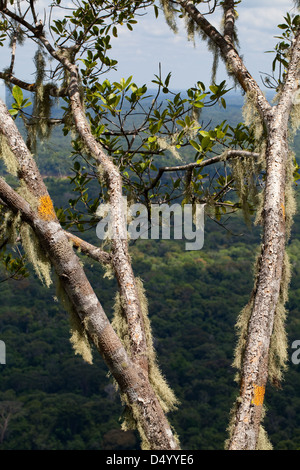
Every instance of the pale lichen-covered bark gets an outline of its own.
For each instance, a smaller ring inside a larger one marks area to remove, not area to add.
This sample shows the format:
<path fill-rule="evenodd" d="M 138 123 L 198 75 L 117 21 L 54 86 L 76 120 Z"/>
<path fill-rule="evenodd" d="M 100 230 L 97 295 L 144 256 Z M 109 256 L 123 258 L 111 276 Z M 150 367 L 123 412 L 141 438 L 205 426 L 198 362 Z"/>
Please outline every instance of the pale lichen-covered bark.
<path fill-rule="evenodd" d="M 57 274 L 69 300 L 83 325 L 89 337 L 103 357 L 120 388 L 120 391 L 134 410 L 135 417 L 138 421 L 140 431 L 148 447 L 154 449 L 177 449 L 178 445 L 159 402 L 149 382 L 147 374 L 143 368 L 132 360 L 111 325 L 95 293 L 86 276 L 79 259 L 74 252 L 70 239 L 60 225 L 56 217 L 50 197 L 34 161 L 3 102 L 0 99 L 0 131 L 6 138 L 15 156 L 23 180 L 30 189 L 32 197 L 27 201 L 7 184 L 4 180 L 0 178 L 0 198 L 14 213 L 19 213 L 23 222 L 27 223 L 32 227 Z"/>
<path fill-rule="evenodd" d="M 237 449 L 252 450 L 256 449 L 263 407 L 264 395 L 268 377 L 269 348 L 274 324 L 274 317 L 279 297 L 282 278 L 286 239 L 286 217 L 285 213 L 286 173 L 288 154 L 288 123 L 291 109 L 297 86 L 297 80 L 299 76 L 300 52 L 300 34 L 298 33 L 294 41 L 288 74 L 278 105 L 273 110 L 271 119 L 267 120 L 268 128 L 266 159 L 266 179 L 262 219 L 263 227 L 262 253 L 259 263 L 259 269 L 253 307 L 248 329 L 248 338 L 242 368 L 240 394 L 232 436 L 230 442 L 229 449 L 233 450 Z"/>
<path fill-rule="evenodd" d="M 300 57 L 300 44 L 299 31 L 296 36 L 292 47 L 289 68 L 284 87 L 277 106 L 271 107 L 256 82 L 250 74 L 232 43 L 234 23 L 233 3 L 229 0 L 224 2 L 225 21 L 224 36 L 201 14 L 192 1 L 177 1 L 180 6 L 189 14 L 202 30 L 218 47 L 228 69 L 251 99 L 256 107 L 266 128 L 266 173 L 263 210 L 262 215 L 263 237 L 262 248 L 255 288 L 253 295 L 253 305 L 248 326 L 247 342 L 242 360 L 240 394 L 236 404 L 228 447 L 231 450 L 255 450 L 257 446 L 262 415 L 265 390 L 268 377 L 269 349 L 274 323 L 274 317 L 279 297 L 282 278 L 286 239 L 285 202 L 286 172 L 288 153 L 288 123 L 294 96 L 298 85 Z"/>
<path fill-rule="evenodd" d="M 60 286 L 66 294 L 73 310 L 77 313 L 89 336 L 103 356 L 120 388 L 121 393 L 130 407 L 145 446 L 154 449 L 178 449 L 178 443 L 171 430 L 160 403 L 149 380 L 148 348 L 141 305 L 128 251 L 127 236 L 122 195 L 122 181 L 118 169 L 104 152 L 92 134 L 83 109 L 78 84 L 79 80 L 77 67 L 70 61 L 70 49 L 54 48 L 44 34 L 42 24 L 30 24 L 25 18 L 18 15 L 1 4 L 1 12 L 25 28 L 64 68 L 69 78 L 66 91 L 71 103 L 72 115 L 77 132 L 83 141 L 88 152 L 99 164 L 106 179 L 108 186 L 114 236 L 112 242 L 112 250 L 109 261 L 115 272 L 122 301 L 122 306 L 128 325 L 128 333 L 130 340 L 130 350 L 126 351 L 122 343 L 109 323 L 97 298 L 87 279 L 71 245 L 79 242 L 62 230 L 56 218 L 51 199 L 26 146 L 16 131 L 12 132 L 13 124 L 2 102 L 0 106 L 0 131 L 5 134 L 9 145 L 16 157 L 18 165 L 18 175 L 23 184 L 23 191 L 45 230 L 39 231 L 40 224 L 35 224 L 34 228 L 59 278 Z M 108 261 L 107 256 L 81 241 L 80 246 L 95 259 Z M 13 78 L 12 83 L 17 81 Z"/>

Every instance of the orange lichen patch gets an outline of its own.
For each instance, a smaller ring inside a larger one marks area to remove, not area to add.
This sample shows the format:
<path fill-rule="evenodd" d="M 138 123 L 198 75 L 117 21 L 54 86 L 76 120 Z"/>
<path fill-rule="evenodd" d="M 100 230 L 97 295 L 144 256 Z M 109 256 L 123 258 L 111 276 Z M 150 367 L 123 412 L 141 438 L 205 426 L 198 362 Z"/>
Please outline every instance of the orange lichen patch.
<path fill-rule="evenodd" d="M 281 204 L 282 211 L 283 215 L 283 218 L 285 218 L 285 208 L 284 204 Z"/>
<path fill-rule="evenodd" d="M 56 216 L 51 199 L 48 195 L 47 195 L 40 197 L 39 202 L 38 211 L 39 215 L 42 219 L 47 221 L 54 220 Z"/>
<path fill-rule="evenodd" d="M 252 405 L 253 404 L 256 406 L 262 406 L 264 401 L 265 387 L 263 386 L 254 385 L 254 397 L 252 401 Z"/>

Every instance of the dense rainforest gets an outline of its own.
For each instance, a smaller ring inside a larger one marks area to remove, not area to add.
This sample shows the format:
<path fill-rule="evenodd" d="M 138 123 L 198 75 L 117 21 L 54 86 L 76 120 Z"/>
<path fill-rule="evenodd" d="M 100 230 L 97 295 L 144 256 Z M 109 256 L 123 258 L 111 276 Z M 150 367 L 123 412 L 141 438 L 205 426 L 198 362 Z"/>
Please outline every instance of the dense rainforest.
<path fill-rule="evenodd" d="M 224 216 L 221 223 L 208 216 L 205 220 L 205 242 L 201 251 L 185 251 L 184 241 L 170 240 L 137 240 L 130 246 L 135 274 L 143 279 L 149 303 L 149 312 L 160 366 L 180 401 L 178 409 L 171 414 L 170 421 L 178 433 L 183 449 L 215 450 L 224 448 L 230 411 L 237 392 L 232 364 L 236 340 L 235 325 L 238 314 L 247 302 L 253 285 L 253 266 L 260 240 L 259 228 L 245 224 L 241 213 Z M 0 395 L 0 449 L 100 450 L 139 449 L 139 438 L 134 431 L 120 431 L 120 417 L 125 411 L 106 368 L 99 355 L 95 352 L 93 365 L 85 364 L 80 356 L 75 356 L 69 338 L 69 317 L 58 301 L 54 283 L 49 289 L 44 287 L 33 273 L 21 280 L 6 279 L 4 269 L 0 274 L 1 287 L 0 318 L 0 339 L 6 343 L 6 364 L 1 364 Z M 267 412 L 264 424 L 274 448 L 278 450 L 300 449 L 300 366 L 291 361 L 280 390 L 268 386 L 266 393 Z M 50 139 L 38 145 L 36 158 L 56 207 L 67 207 L 69 199 L 74 195 L 69 177 L 72 162 L 69 136 L 63 136 L 59 129 L 54 129 Z M 292 343 L 300 338 L 300 215 L 296 215 L 288 250 L 291 257 L 293 272 L 289 299 L 287 325 L 290 359 L 293 353 Z M 90 280 L 106 311 L 112 314 L 116 285 L 96 263 L 82 256 Z M 229 95 L 226 109 L 203 110 L 203 119 L 215 123 L 225 119 L 233 125 L 241 121 L 241 101 L 234 95 Z M 94 231 L 89 231 L 82 235 L 88 240 L 97 241 Z M 298 135 L 295 141 L 295 150 L 300 154 L 300 140 Z"/>

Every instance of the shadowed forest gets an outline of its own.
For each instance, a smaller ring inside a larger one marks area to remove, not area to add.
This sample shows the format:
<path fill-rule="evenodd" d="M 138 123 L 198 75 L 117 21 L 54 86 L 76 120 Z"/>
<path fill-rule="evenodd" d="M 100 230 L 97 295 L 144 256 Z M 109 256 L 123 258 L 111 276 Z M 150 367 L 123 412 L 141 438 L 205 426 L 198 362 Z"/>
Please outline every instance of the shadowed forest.
<path fill-rule="evenodd" d="M 179 435 L 183 450 L 223 449 L 231 408 L 237 392 L 232 365 L 233 355 L 236 342 L 235 325 L 237 316 L 248 300 L 253 284 L 253 267 L 260 241 L 259 229 L 245 224 L 241 213 L 224 216 L 221 224 L 207 216 L 205 223 L 205 237 L 203 250 L 197 251 L 185 251 L 184 241 L 166 240 L 138 240 L 131 245 L 131 252 L 135 274 L 144 281 L 149 304 L 149 312 L 159 364 L 180 402 L 178 409 L 170 415 L 170 421 Z M 0 449 L 101 450 L 139 449 L 139 438 L 134 431 L 120 431 L 120 419 L 124 409 L 114 385 L 100 356 L 95 352 L 93 365 L 85 364 L 81 357 L 74 355 L 70 341 L 68 315 L 58 301 L 54 283 L 50 288 L 44 287 L 34 273 L 22 280 L 5 280 L 7 275 L 3 270 L 0 274 L 1 287 L 0 318 L 0 339 L 6 343 L 6 365 L 0 365 Z M 300 366 L 290 361 L 281 390 L 268 386 L 266 393 L 267 414 L 263 423 L 275 450 L 300 449 Z M 69 178 L 72 161 L 69 135 L 64 137 L 59 129 L 54 129 L 49 140 L 38 145 L 36 159 L 57 208 L 67 207 L 74 194 Z M 293 355 L 292 342 L 300 339 L 300 214 L 295 219 L 288 249 L 293 269 L 288 308 L 287 328 L 289 343 L 289 358 Z M 106 312 L 112 316 L 116 286 L 96 263 L 81 255 L 89 278 Z M 226 119 L 232 126 L 241 121 L 241 100 L 230 94 L 226 109 L 205 110 L 202 118 L 208 122 L 221 122 Z M 97 242 L 95 231 L 91 230 L 80 235 L 88 241 Z M 300 140 L 298 135 L 295 142 L 295 151 L 299 156 Z"/>

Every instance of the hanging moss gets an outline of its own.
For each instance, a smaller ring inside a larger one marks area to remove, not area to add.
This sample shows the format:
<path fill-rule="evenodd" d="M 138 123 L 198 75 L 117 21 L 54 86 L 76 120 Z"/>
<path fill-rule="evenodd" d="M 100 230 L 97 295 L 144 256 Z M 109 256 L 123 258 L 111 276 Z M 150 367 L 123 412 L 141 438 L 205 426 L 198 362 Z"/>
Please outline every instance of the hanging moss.
<path fill-rule="evenodd" d="M 136 283 L 139 300 L 140 302 L 146 337 L 149 380 L 164 412 L 166 413 L 176 408 L 179 402 L 170 388 L 162 374 L 157 363 L 156 354 L 153 345 L 153 339 L 150 322 L 148 314 L 148 305 L 143 285 L 141 279 L 137 278 Z M 122 305 L 122 301 L 119 293 L 117 293 L 114 308 L 114 315 L 112 325 L 122 342 L 129 355 L 130 355 L 130 341 L 127 322 L 124 313 Z M 126 396 L 121 396 L 126 408 L 123 418 L 123 422 L 122 429 L 126 430 L 131 429 L 138 429 L 142 439 L 142 446 L 143 450 L 150 449 L 149 444 L 139 422 L 139 414 L 136 407 L 129 403 Z"/>
<path fill-rule="evenodd" d="M 9 244 L 13 245 L 15 244 L 18 237 L 18 232 L 20 227 L 21 221 L 20 213 L 16 214 L 9 210 L 4 214 L 0 230 L 0 234 L 2 239 L 7 239 Z"/>
<path fill-rule="evenodd" d="M 245 158 L 233 159 L 230 163 L 237 193 L 239 199 L 239 203 L 242 209 L 246 223 L 250 225 L 253 208 L 256 208 L 256 217 L 255 224 L 259 224 L 261 221 L 264 193 L 263 189 L 259 191 L 259 178 L 266 165 L 265 154 L 266 156 L 266 135 L 264 125 L 255 105 L 255 100 L 252 94 L 248 93 L 245 98 L 243 110 L 243 114 L 245 125 L 248 126 L 254 137 L 254 146 L 253 151 L 259 154 L 259 157 L 255 159 L 253 157 Z"/>
<path fill-rule="evenodd" d="M 7 141 L 6 137 L 2 134 L 0 134 L 0 156 L 3 160 L 7 170 L 11 175 L 16 176 L 17 176 L 19 166 L 14 154 L 13 153 L 8 144 Z"/>
<path fill-rule="evenodd" d="M 249 127 L 253 132 L 255 140 L 256 146 L 255 151 L 260 152 L 264 154 L 266 148 L 266 144 L 265 133 L 266 135 L 265 127 L 256 105 L 256 97 L 255 93 L 248 92 L 246 93 L 243 107 L 243 118 L 245 125 Z"/>
<path fill-rule="evenodd" d="M 286 175 L 285 198 L 285 204 L 284 213 L 286 224 L 286 240 L 288 241 L 290 237 L 294 217 L 296 214 L 297 209 L 295 193 L 294 178 L 294 171 L 295 153 L 290 151 L 288 157 L 286 168 Z"/>
<path fill-rule="evenodd" d="M 177 33 L 176 16 L 175 8 L 169 0 L 160 0 L 160 3 L 164 13 L 166 21 L 168 25 L 174 33 Z"/>
<path fill-rule="evenodd" d="M 45 69 L 46 65 L 44 53 L 39 47 L 34 57 L 34 61 L 36 69 L 36 90 L 34 96 L 33 110 L 31 119 L 28 121 L 26 126 L 28 131 L 27 144 L 32 152 L 36 151 L 37 138 L 46 139 L 50 137 L 52 128 L 49 124 L 49 120 L 51 113 L 52 104 L 53 104 L 51 97 L 51 91 L 55 85 L 52 83 L 45 84 Z"/>
<path fill-rule="evenodd" d="M 283 269 L 278 302 L 276 307 L 273 330 L 271 339 L 269 355 L 269 363 L 268 368 L 269 380 L 275 385 L 281 383 L 283 376 L 283 372 L 287 369 L 288 355 L 288 345 L 285 325 L 287 313 L 285 306 L 288 300 L 288 294 L 291 276 L 291 268 L 289 258 L 287 252 L 284 252 Z M 296 204 L 294 192 L 293 165 L 294 154 L 289 151 L 286 169 L 285 205 L 283 213 L 286 223 L 286 242 L 290 236 L 293 219 L 296 212 Z"/>
<path fill-rule="evenodd" d="M 144 322 L 147 346 L 147 353 L 149 364 L 149 379 L 157 395 L 163 409 L 166 412 L 176 409 L 176 408 L 179 403 L 173 392 L 170 388 L 162 374 L 157 363 L 156 354 L 153 345 L 153 338 L 148 311 L 148 304 L 142 280 L 137 277 L 136 281 L 139 298 Z"/>
<path fill-rule="evenodd" d="M 273 447 L 269 439 L 266 431 L 262 425 L 260 425 L 256 450 L 273 450 Z M 265 406 L 263 406 L 262 411 L 262 416 L 261 421 L 263 421 L 265 417 L 266 413 L 266 410 Z"/>
<path fill-rule="evenodd" d="M 283 374 L 287 367 L 288 359 L 288 344 L 285 326 L 287 313 L 285 306 L 288 300 L 288 293 L 291 275 L 290 263 L 287 253 L 284 252 L 283 267 L 279 296 L 275 310 L 273 330 L 270 341 L 268 360 L 268 379 L 272 385 L 278 387 L 283 379 Z M 293 220 L 296 210 L 296 206 L 293 183 L 294 184 L 293 174 L 294 170 L 294 154 L 290 151 L 287 158 L 286 169 L 285 200 L 284 205 L 282 208 L 282 214 L 285 218 L 286 228 L 286 242 L 289 239 Z M 240 382 L 241 376 L 241 370 L 248 334 L 248 329 L 253 307 L 253 294 L 249 302 L 239 315 L 236 326 L 238 333 L 238 340 L 235 352 L 233 366 L 238 369 L 236 380 Z M 257 447 L 258 450 L 271 450 L 272 446 L 267 437 L 267 433 L 261 425 Z M 254 279 L 254 291 L 255 293 L 260 264 L 261 256 L 258 256 L 255 266 Z M 263 204 L 263 192 L 260 198 L 257 221 L 260 222 Z M 234 424 L 233 418 L 231 418 L 229 428 L 230 436 L 232 432 Z M 235 412 L 238 402 L 238 400 L 233 409 L 233 416 Z M 259 129 L 257 135 L 261 135 L 262 129 Z"/>
<path fill-rule="evenodd" d="M 33 266 L 35 271 L 42 283 L 48 287 L 52 284 L 51 275 L 51 264 L 49 259 L 40 245 L 39 241 L 32 228 L 26 223 L 22 223 L 20 227 L 20 232 L 22 243 L 24 249 L 28 259 Z"/>
<path fill-rule="evenodd" d="M 182 158 L 176 147 L 176 146 L 171 140 L 171 142 L 168 140 L 162 137 L 157 137 L 157 143 L 159 146 L 161 150 L 167 150 L 178 160 L 182 160 Z M 175 142 L 176 137 L 174 134 L 172 137 L 173 142 L 174 140 Z"/>
<path fill-rule="evenodd" d="M 273 447 L 263 426 L 260 426 L 256 450 L 262 450 L 264 451 L 269 450 L 273 450 Z"/>
<path fill-rule="evenodd" d="M 257 182 L 257 178 L 259 171 L 259 167 L 258 163 L 255 159 L 251 158 L 239 158 L 233 159 L 230 163 L 237 193 L 246 223 L 250 225 L 251 221 L 251 217 L 253 210 L 252 208 L 256 206 L 258 198 Z"/>

